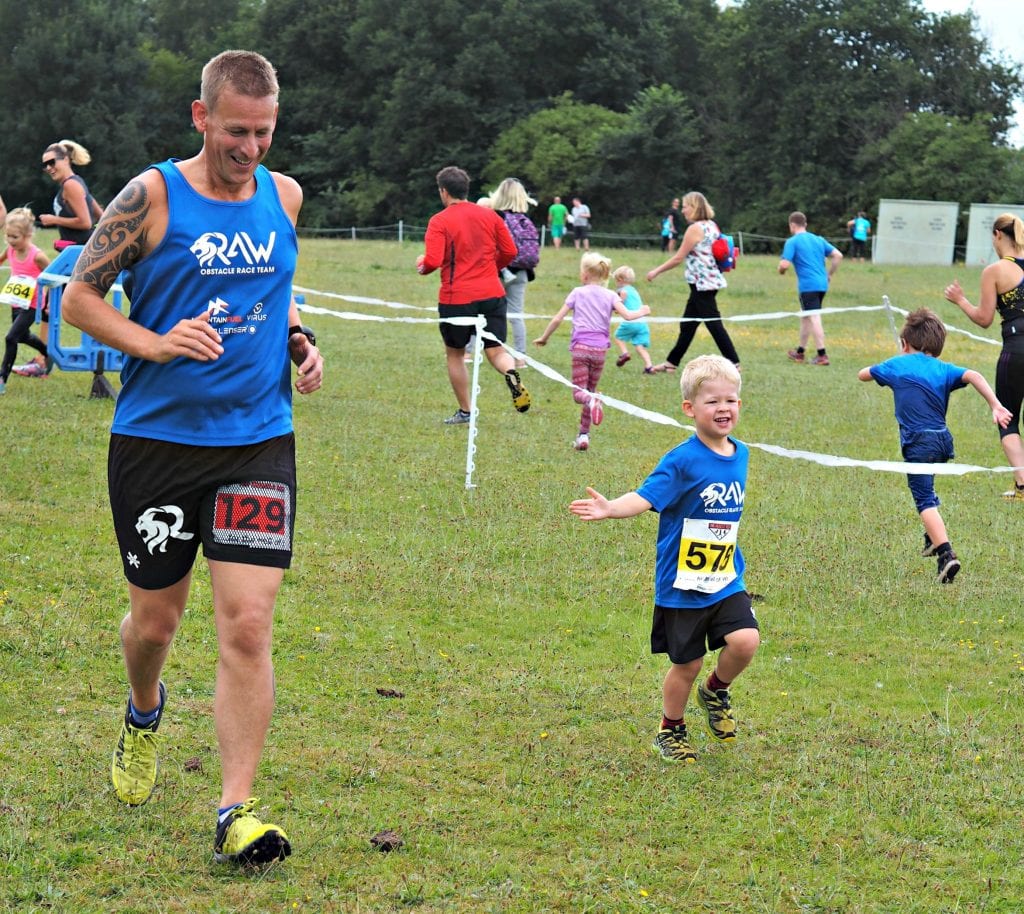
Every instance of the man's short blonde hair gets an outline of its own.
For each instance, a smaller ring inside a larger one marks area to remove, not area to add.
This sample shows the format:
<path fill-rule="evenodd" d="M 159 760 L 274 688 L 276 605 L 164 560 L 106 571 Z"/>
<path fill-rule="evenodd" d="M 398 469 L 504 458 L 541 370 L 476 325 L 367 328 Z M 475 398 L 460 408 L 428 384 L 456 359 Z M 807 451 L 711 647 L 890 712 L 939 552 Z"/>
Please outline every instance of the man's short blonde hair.
<path fill-rule="evenodd" d="M 268 60 L 257 52 L 242 50 L 227 50 L 215 56 L 202 69 L 200 100 L 212 111 L 215 107 L 218 99 L 225 87 L 229 86 L 239 94 L 251 98 L 264 98 L 272 95 L 276 101 L 279 94 L 279 86 L 275 70 Z"/>
<path fill-rule="evenodd" d="M 693 402 L 703 385 L 716 381 L 723 380 L 734 384 L 738 395 L 741 385 L 741 376 L 736 366 L 726 358 L 716 355 L 703 355 L 692 360 L 685 365 L 680 378 L 680 387 L 684 401 Z"/>

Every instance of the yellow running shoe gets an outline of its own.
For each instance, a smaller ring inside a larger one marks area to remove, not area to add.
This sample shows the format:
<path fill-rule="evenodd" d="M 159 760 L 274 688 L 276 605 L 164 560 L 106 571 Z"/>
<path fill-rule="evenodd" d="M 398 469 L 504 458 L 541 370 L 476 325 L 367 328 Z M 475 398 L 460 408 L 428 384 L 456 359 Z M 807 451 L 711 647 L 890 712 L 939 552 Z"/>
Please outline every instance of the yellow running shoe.
<path fill-rule="evenodd" d="M 722 741 L 730 741 L 736 738 L 736 722 L 731 709 L 729 689 L 710 690 L 703 683 L 698 685 L 697 694 L 699 702 L 704 708 L 707 714 L 709 728 L 713 736 Z"/>
<path fill-rule="evenodd" d="M 111 773 L 116 794 L 121 801 L 131 806 L 143 805 L 150 797 L 155 785 L 158 770 L 157 739 L 156 731 L 160 722 L 166 698 L 165 684 L 159 682 L 159 707 L 156 719 L 144 728 L 135 726 L 130 717 L 130 703 L 126 710 L 121 732 L 113 755 Z"/>
<path fill-rule="evenodd" d="M 514 407 L 518 412 L 524 413 L 529 410 L 531 403 L 531 397 L 529 393 L 523 385 L 518 370 L 511 369 L 505 373 L 506 384 L 509 388 L 511 394 Z"/>
<path fill-rule="evenodd" d="M 1002 498 L 1012 501 L 1021 500 L 1019 501 L 1024 501 L 1024 486 L 1022 486 L 1015 484 L 1013 488 L 1006 492 L 1002 493 Z"/>
<path fill-rule="evenodd" d="M 258 802 L 257 798 L 251 798 L 224 814 L 218 825 L 215 839 L 214 856 L 217 863 L 233 862 L 243 866 L 255 866 L 283 859 L 291 854 L 291 847 L 285 832 L 276 825 L 262 822 L 252 811 Z"/>
<path fill-rule="evenodd" d="M 693 763 L 697 760 L 697 754 L 689 742 L 685 723 L 673 728 L 660 729 L 651 747 L 652 751 L 667 762 L 674 763 L 682 762 Z"/>

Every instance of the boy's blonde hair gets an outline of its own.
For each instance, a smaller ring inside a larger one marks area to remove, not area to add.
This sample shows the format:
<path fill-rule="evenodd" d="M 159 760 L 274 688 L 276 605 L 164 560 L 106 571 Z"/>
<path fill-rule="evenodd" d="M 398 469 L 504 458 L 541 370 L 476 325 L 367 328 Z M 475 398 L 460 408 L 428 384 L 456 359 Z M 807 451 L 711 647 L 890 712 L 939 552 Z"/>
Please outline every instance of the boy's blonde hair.
<path fill-rule="evenodd" d="M 627 265 L 622 265 L 614 270 L 612 277 L 618 285 L 630 285 L 634 284 L 636 278 L 634 270 Z"/>
<path fill-rule="evenodd" d="M 680 387 L 683 399 L 692 403 L 703 385 L 714 381 L 723 380 L 734 384 L 739 395 L 741 384 L 741 376 L 735 365 L 726 358 L 716 355 L 703 355 L 692 360 L 685 365 L 680 380 Z"/>
<path fill-rule="evenodd" d="M 10 227 L 20 232 L 23 236 L 30 237 L 34 235 L 35 221 L 35 216 L 29 207 L 20 207 L 9 211 L 4 223 L 4 227 Z"/>
<path fill-rule="evenodd" d="M 611 260 L 608 258 L 594 251 L 588 251 L 581 257 L 580 268 L 581 276 L 598 280 L 607 284 L 611 271 Z"/>

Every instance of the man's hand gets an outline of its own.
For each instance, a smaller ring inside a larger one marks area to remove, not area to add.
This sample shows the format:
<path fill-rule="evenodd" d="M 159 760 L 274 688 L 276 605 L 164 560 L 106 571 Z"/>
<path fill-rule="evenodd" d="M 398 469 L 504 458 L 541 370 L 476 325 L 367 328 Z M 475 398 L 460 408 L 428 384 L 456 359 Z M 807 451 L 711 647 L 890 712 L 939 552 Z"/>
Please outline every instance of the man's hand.
<path fill-rule="evenodd" d="M 195 318 L 181 320 L 169 331 L 158 338 L 155 351 L 150 360 L 160 363 L 166 363 L 180 356 L 203 362 L 216 360 L 224 351 L 219 333 L 209 324 L 211 312 L 207 311 Z"/>
<path fill-rule="evenodd" d="M 298 393 L 305 394 L 311 393 L 321 388 L 323 376 L 323 359 L 319 349 L 302 333 L 293 333 L 288 340 L 289 354 L 293 362 L 298 368 L 298 376 L 295 383 L 295 388 Z"/>

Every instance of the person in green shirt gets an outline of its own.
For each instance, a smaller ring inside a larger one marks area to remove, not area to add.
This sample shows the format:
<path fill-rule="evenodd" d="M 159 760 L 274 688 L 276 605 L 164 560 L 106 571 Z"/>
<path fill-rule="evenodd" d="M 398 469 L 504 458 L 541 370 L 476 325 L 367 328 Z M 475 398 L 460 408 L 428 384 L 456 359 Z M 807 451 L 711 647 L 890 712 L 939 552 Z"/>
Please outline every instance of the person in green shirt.
<path fill-rule="evenodd" d="M 560 248 L 565 232 L 566 217 L 568 213 L 567 207 L 561 201 L 560 196 L 555 196 L 548 212 L 547 220 L 553 245 L 556 249 Z"/>

